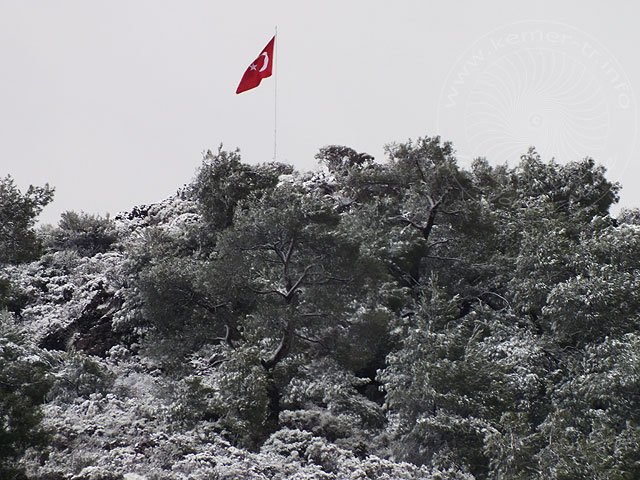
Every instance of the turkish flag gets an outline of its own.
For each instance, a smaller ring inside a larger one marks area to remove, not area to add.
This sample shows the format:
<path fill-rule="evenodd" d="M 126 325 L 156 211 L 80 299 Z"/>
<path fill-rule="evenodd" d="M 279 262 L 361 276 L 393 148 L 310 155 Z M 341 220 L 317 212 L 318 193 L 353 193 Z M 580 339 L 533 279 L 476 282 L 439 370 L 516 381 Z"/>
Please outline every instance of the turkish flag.
<path fill-rule="evenodd" d="M 252 89 L 258 86 L 263 78 L 267 78 L 272 75 L 274 46 L 275 40 L 275 35 L 264 48 L 259 55 L 249 66 L 245 72 L 236 90 L 236 94 Z"/>

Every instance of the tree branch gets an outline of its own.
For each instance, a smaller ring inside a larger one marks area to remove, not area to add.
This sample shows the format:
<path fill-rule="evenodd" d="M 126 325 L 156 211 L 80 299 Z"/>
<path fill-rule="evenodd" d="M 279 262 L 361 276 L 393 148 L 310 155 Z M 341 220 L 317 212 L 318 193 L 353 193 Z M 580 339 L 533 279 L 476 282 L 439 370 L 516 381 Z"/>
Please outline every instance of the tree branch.
<path fill-rule="evenodd" d="M 414 156 L 414 162 L 417 168 L 423 183 L 427 184 L 427 180 L 422 168 L 419 163 L 418 158 L 415 158 Z"/>
<path fill-rule="evenodd" d="M 330 350 L 328 346 L 323 343 L 322 341 L 306 337 L 298 333 L 295 333 L 295 336 L 305 341 L 318 344 L 326 350 Z"/>
<path fill-rule="evenodd" d="M 286 326 L 284 331 L 283 336 L 276 350 L 269 359 L 265 360 L 261 360 L 262 366 L 268 371 L 272 370 L 275 366 L 287 356 L 290 351 L 293 337 L 294 333 L 293 325 L 289 321 Z"/>
<path fill-rule="evenodd" d="M 457 261 L 463 261 L 463 259 L 459 258 L 450 257 L 446 257 L 434 255 L 427 255 L 423 258 L 428 258 L 440 260 Z"/>
<path fill-rule="evenodd" d="M 287 298 L 287 294 L 281 291 L 276 289 L 264 290 L 258 290 L 250 286 L 248 288 L 254 293 L 262 295 L 271 294 L 276 294 L 281 296 L 286 299 Z"/>
<path fill-rule="evenodd" d="M 426 247 L 429 249 L 430 249 L 438 245 L 445 244 L 450 242 L 450 239 L 446 239 L 444 240 L 436 241 L 431 243 Z"/>
<path fill-rule="evenodd" d="M 295 283 L 284 296 L 288 301 L 290 300 L 295 292 L 299 286 L 304 280 L 311 269 L 312 268 L 316 266 L 315 264 L 311 264 L 306 267 L 301 275 Z"/>

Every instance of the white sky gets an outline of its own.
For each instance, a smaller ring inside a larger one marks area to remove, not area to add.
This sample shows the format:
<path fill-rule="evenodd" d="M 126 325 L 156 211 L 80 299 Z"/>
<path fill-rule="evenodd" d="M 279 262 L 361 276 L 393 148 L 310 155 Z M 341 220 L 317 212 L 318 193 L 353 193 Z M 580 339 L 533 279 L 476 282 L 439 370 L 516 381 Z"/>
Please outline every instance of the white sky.
<path fill-rule="evenodd" d="M 640 90 L 638 7 L 631 1 L 409 1 L 271 1 L 60 0 L 54 1 L 0 0 L 0 175 L 12 174 L 21 187 L 48 182 L 57 189 L 55 200 L 42 214 L 43 221 L 57 223 L 61 211 L 72 210 L 111 215 L 137 205 L 161 200 L 192 179 L 203 152 L 224 143 L 225 149 L 239 147 L 246 162 L 272 161 L 274 124 L 274 76 L 254 90 L 236 96 L 235 88 L 248 64 L 255 58 L 279 26 L 276 44 L 278 107 L 278 160 L 304 170 L 316 168 L 315 153 L 323 145 L 340 144 L 383 158 L 383 144 L 434 134 L 452 141 L 464 166 L 475 156 L 486 156 L 491 162 L 515 161 L 532 144 L 547 158 L 554 156 L 562 163 L 591 155 L 609 169 L 610 177 L 623 183 L 623 206 L 640 206 L 636 95 Z"/>

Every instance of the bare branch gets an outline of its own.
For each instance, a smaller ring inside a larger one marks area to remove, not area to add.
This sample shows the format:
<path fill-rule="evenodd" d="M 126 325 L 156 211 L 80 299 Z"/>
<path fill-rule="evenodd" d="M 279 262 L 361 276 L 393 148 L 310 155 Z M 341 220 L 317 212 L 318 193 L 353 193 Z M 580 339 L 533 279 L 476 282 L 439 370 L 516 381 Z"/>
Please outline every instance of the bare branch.
<path fill-rule="evenodd" d="M 464 212 L 461 210 L 450 211 L 442 209 L 441 212 L 444 214 L 456 216 Z"/>
<path fill-rule="evenodd" d="M 249 286 L 248 288 L 254 293 L 262 295 L 271 294 L 276 294 L 282 296 L 283 298 L 287 298 L 287 294 L 276 289 L 264 290 L 259 290 L 252 288 L 254 287 Z"/>
<path fill-rule="evenodd" d="M 235 350 L 235 347 L 232 342 L 231 335 L 232 330 L 228 323 L 225 323 L 225 333 L 224 337 L 216 337 L 211 340 L 213 340 L 226 343 L 229 347 Z"/>
<path fill-rule="evenodd" d="M 320 281 L 316 282 L 316 284 L 324 284 L 328 283 L 332 281 L 344 283 L 347 283 L 353 280 L 352 278 L 345 278 L 333 276 L 326 276 L 325 279 Z"/>
<path fill-rule="evenodd" d="M 326 350 L 330 350 L 328 346 L 321 341 L 319 340 L 306 337 L 301 334 L 295 332 L 295 336 L 305 341 L 312 343 L 318 344 L 324 348 Z"/>
<path fill-rule="evenodd" d="M 286 252 L 283 252 L 280 250 L 277 252 L 281 260 L 283 267 L 283 274 L 285 285 L 287 290 L 291 290 L 292 285 L 292 281 L 289 274 L 289 268 L 291 259 L 296 241 L 295 234 L 291 239 L 288 247 Z"/>
<path fill-rule="evenodd" d="M 434 255 L 426 255 L 425 258 L 437 259 L 438 260 L 457 261 L 463 261 L 463 259 L 459 258 L 450 257 L 446 257 Z"/>
<path fill-rule="evenodd" d="M 249 247 L 240 247 L 239 250 L 242 251 L 257 251 L 272 250 L 276 250 L 276 245 L 274 244 L 262 244 L 260 245 L 256 245 Z"/>
<path fill-rule="evenodd" d="M 502 300 L 506 304 L 507 308 L 511 310 L 513 308 L 512 307 L 510 303 L 507 299 L 500 295 L 494 292 L 490 291 L 485 291 L 478 295 L 478 299 L 482 301 L 479 296 L 486 295 L 492 295 L 497 297 Z"/>
<path fill-rule="evenodd" d="M 291 240 L 289 246 L 285 255 L 285 265 L 289 266 L 288 265 L 290 261 L 293 251 L 296 241 L 295 235 L 294 235 Z"/>
<path fill-rule="evenodd" d="M 393 218 L 399 219 L 405 222 L 409 225 L 422 232 L 424 228 L 424 226 L 417 223 L 410 219 L 406 216 L 404 215 L 400 215 Z"/>
<path fill-rule="evenodd" d="M 430 210 L 434 210 L 433 209 L 436 205 L 436 203 L 431 196 L 427 194 L 426 196 L 427 200 L 429 203 Z M 438 202 L 439 204 L 439 201 Z"/>
<path fill-rule="evenodd" d="M 229 360 L 228 358 L 224 358 L 213 361 L 213 357 L 209 359 L 209 361 L 212 367 L 216 367 Z"/>
<path fill-rule="evenodd" d="M 301 275 L 295 283 L 289 290 L 284 297 L 288 299 L 293 295 L 301 283 L 303 282 L 311 268 L 316 267 L 316 265 L 315 264 L 311 264 L 306 267 Z"/>
<path fill-rule="evenodd" d="M 450 239 L 446 239 L 444 240 L 436 241 L 429 244 L 427 248 L 430 249 L 438 245 L 445 244 L 450 242 Z"/>
<path fill-rule="evenodd" d="M 439 207 L 444 198 L 444 194 L 434 203 L 430 196 L 427 196 L 431 204 L 431 209 L 430 207 L 427 223 L 422 231 L 424 239 L 428 240 L 432 229 L 435 223 L 435 218 Z"/>

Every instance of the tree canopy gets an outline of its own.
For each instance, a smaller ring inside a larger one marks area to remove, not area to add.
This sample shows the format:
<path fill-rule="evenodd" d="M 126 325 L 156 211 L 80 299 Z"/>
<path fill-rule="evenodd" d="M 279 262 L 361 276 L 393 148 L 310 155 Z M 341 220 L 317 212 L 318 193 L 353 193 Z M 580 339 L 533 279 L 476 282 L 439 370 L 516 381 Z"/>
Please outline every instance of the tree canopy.
<path fill-rule="evenodd" d="M 46 253 L 30 265 L 6 266 L 0 279 L 9 311 L 1 321 L 33 336 L 29 354 L 39 369 L 32 379 L 25 377 L 17 341 L 2 352 L 12 363 L 22 389 L 7 397 L 10 410 L 21 395 L 29 401 L 29 417 L 8 413 L 29 427 L 31 444 L 16 437 L 7 461 L 18 462 L 32 478 L 119 478 L 135 473 L 157 478 L 292 478 L 375 478 L 502 479 L 637 478 L 640 473 L 640 403 L 640 230 L 637 210 L 625 210 L 615 219 L 610 212 L 621 189 L 592 158 L 564 164 L 543 160 L 533 148 L 512 165 L 496 165 L 479 157 L 468 169 L 458 165 L 453 146 L 435 136 L 388 145 L 385 162 L 343 146 L 326 146 L 317 154 L 321 169 L 304 174 L 277 163 L 245 165 L 238 151 L 207 152 L 193 182 L 176 197 L 108 219 L 68 212 L 45 240 Z M 52 198 L 49 187 L 20 194 L 8 179 L 3 194 L 32 207 L 10 214 L 27 220 L 22 231 L 35 236 L 20 249 L 38 243 L 30 219 Z M 46 445 L 36 442 L 47 427 L 54 434 Z M 77 447 L 85 457 L 70 463 L 69 452 Z M 13 254 L 5 262 L 28 258 Z"/>
<path fill-rule="evenodd" d="M 54 190 L 47 185 L 40 187 L 30 185 L 25 193 L 20 192 L 11 175 L 0 179 L 0 263 L 13 263 L 31 260 L 37 257 L 40 246 L 39 241 L 33 229 L 36 218 L 45 206 L 52 201 Z"/>

